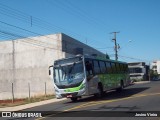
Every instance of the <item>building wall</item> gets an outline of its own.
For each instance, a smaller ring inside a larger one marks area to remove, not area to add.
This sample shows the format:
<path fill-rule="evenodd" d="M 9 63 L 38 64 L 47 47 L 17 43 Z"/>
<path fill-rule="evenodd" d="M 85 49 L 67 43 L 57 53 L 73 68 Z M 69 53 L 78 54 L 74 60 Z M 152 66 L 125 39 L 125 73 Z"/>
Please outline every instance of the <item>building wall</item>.
<path fill-rule="evenodd" d="M 13 82 L 14 97 L 17 98 L 21 98 L 28 97 L 29 95 L 29 88 L 30 90 L 30 95 L 33 96 L 44 95 L 45 91 L 45 85 L 47 94 L 53 94 L 53 88 L 52 86 L 53 84 L 48 75 L 48 66 L 52 64 L 55 59 L 63 58 L 64 54 L 61 50 L 61 36 L 59 35 L 47 35 L 49 36 L 44 36 L 38 37 L 28 38 L 11 41 L 0 42 L 0 48 L 3 48 L 0 52 L 0 82 L 1 80 L 0 89 L 0 99 L 11 99 L 12 97 L 12 84 Z"/>
<path fill-rule="evenodd" d="M 157 61 L 157 71 L 159 75 L 160 73 L 160 61 Z"/>
<path fill-rule="evenodd" d="M 72 54 L 76 54 L 74 55 L 78 54 L 77 51 L 77 47 L 78 49 L 78 50 L 82 48 L 83 48 L 83 53 L 86 54 L 90 54 L 88 55 L 95 54 L 96 54 L 100 56 L 104 56 L 104 54 L 103 54 L 97 50 L 83 43 L 78 41 L 75 39 L 68 36 L 64 34 L 62 34 L 62 51 Z"/>
<path fill-rule="evenodd" d="M 29 90 L 31 96 L 35 96 L 44 95 L 45 93 L 45 85 L 46 87 L 46 93 L 49 94 L 54 94 L 53 85 L 53 83 L 48 74 L 48 67 L 53 64 L 54 60 L 66 57 L 72 56 L 75 54 L 74 51 L 77 46 L 84 49 L 84 52 L 89 54 L 97 52 L 101 55 L 103 55 L 103 54 L 88 46 L 66 35 L 62 34 L 52 34 L 54 35 L 41 36 L 21 39 L 9 41 L 4 41 L 0 42 L 0 83 L 1 81 L 0 88 L 0 100 L 5 99 L 12 99 L 12 84 L 13 82 L 13 86 L 14 98 L 24 98 L 29 96 Z"/>
<path fill-rule="evenodd" d="M 152 64 L 152 69 L 158 73 L 159 75 L 160 73 L 160 61 L 159 60 L 157 61 L 152 62 L 152 63 L 151 66 Z"/>
<path fill-rule="evenodd" d="M 143 62 L 136 62 L 134 63 L 128 63 L 128 67 L 130 72 L 130 79 L 133 80 L 148 80 L 149 78 L 148 74 L 149 70 L 149 66 L 147 65 Z"/>

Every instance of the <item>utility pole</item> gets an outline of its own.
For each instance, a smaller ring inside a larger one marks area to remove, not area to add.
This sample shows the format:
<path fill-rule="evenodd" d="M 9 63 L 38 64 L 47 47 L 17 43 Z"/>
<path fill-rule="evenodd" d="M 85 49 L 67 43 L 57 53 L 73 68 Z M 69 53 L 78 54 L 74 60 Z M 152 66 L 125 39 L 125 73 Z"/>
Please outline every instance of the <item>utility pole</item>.
<path fill-rule="evenodd" d="M 149 73 L 149 81 L 151 81 L 151 75 L 150 74 L 151 70 L 150 67 L 151 69 L 150 65 L 151 66 L 149 61 L 149 71 L 148 69 Z"/>
<path fill-rule="evenodd" d="M 86 37 L 86 46 L 88 41 Z"/>
<path fill-rule="evenodd" d="M 116 34 L 120 32 L 111 32 L 114 34 L 114 38 L 111 40 L 113 40 L 115 44 L 114 48 L 115 52 L 115 60 L 118 60 L 118 49 L 120 48 L 119 43 L 117 47 Z"/>
<path fill-rule="evenodd" d="M 31 28 L 32 26 L 32 16 L 30 16 L 31 24 Z"/>

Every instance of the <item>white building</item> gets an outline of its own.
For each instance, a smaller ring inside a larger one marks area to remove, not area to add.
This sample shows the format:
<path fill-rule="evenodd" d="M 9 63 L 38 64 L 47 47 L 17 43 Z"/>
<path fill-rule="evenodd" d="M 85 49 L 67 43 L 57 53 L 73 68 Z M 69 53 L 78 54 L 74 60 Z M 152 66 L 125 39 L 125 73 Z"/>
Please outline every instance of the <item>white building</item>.
<path fill-rule="evenodd" d="M 149 70 L 149 66 L 145 64 L 147 63 L 144 62 L 136 62 L 132 63 L 128 63 L 128 66 L 130 74 L 130 79 L 133 80 L 148 80 L 149 78 L 148 74 Z"/>
<path fill-rule="evenodd" d="M 151 65 L 152 70 L 156 73 L 160 74 L 160 60 L 156 60 L 158 61 L 153 61 Z"/>

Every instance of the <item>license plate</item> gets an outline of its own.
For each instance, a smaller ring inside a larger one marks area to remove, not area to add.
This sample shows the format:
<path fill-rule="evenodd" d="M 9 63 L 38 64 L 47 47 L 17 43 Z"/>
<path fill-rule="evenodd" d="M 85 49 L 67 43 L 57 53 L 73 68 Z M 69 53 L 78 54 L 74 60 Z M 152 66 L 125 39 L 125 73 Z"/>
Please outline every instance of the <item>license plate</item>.
<path fill-rule="evenodd" d="M 72 97 L 72 95 L 67 95 L 67 99 L 68 98 Z"/>

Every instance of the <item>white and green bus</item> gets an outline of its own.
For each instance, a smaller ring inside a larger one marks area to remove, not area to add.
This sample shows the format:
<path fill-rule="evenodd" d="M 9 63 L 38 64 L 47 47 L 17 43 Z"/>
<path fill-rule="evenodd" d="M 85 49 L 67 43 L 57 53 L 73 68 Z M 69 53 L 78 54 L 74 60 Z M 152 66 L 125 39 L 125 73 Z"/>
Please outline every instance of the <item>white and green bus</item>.
<path fill-rule="evenodd" d="M 127 63 L 108 59 L 100 58 L 99 58 L 95 56 L 82 55 L 81 55 L 73 57 L 56 60 L 54 63 L 54 66 L 50 66 L 49 73 L 53 80 L 56 97 L 57 98 L 65 98 L 63 97 L 69 98 L 73 101 L 75 101 L 82 96 L 94 95 L 99 97 L 103 95 L 105 91 L 108 91 L 114 89 L 121 91 L 124 87 L 129 85 L 130 83 Z"/>

